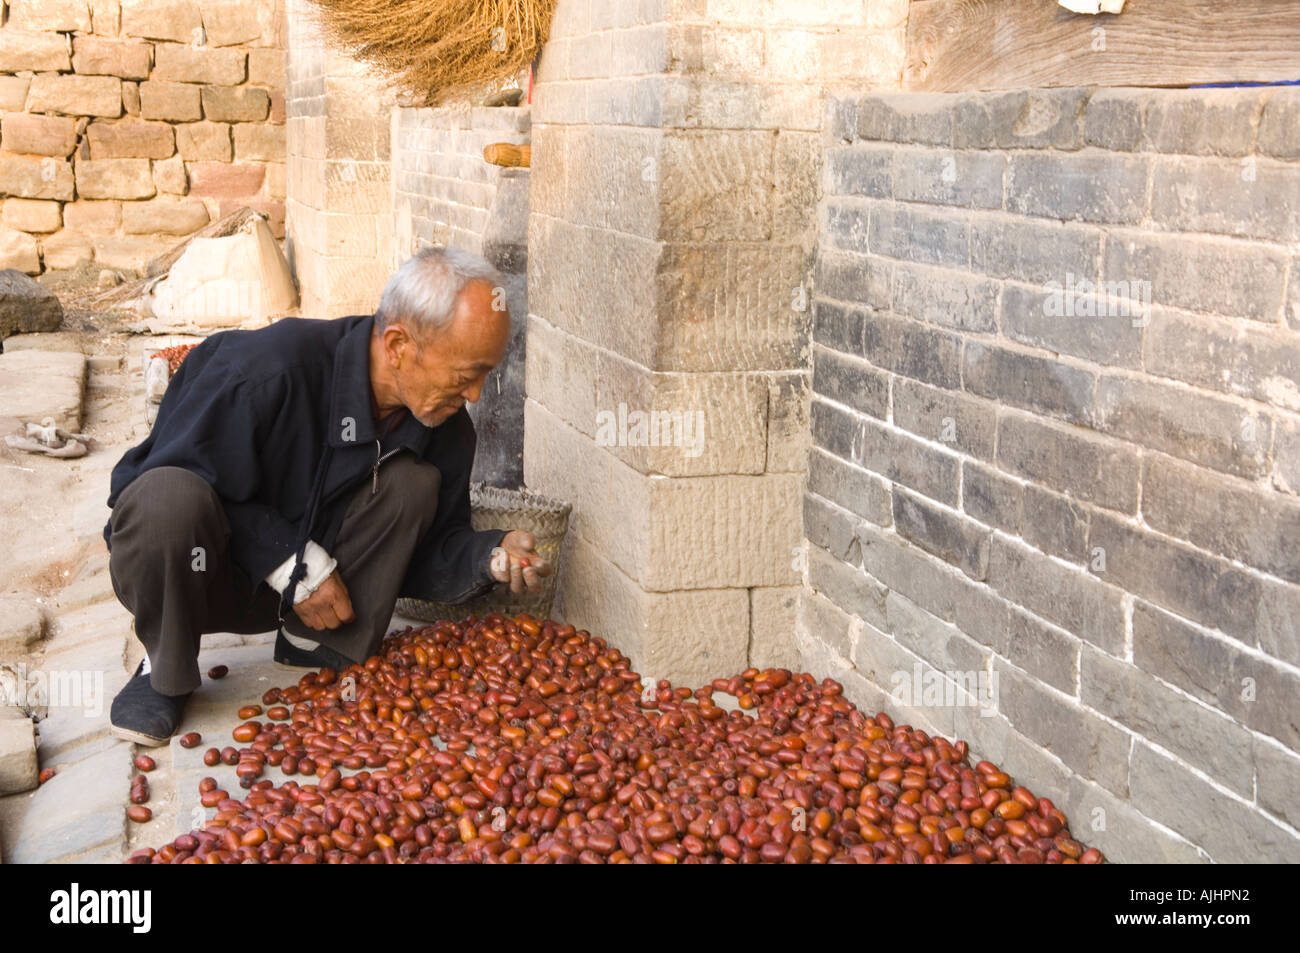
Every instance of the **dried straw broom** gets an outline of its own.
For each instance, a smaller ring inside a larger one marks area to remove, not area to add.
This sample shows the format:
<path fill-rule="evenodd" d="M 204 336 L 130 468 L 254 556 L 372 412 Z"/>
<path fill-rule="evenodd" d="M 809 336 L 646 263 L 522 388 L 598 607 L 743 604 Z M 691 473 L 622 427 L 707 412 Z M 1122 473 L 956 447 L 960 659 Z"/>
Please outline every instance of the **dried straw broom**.
<path fill-rule="evenodd" d="M 317 9 L 323 34 L 340 50 L 373 67 L 395 87 L 419 100 L 437 101 L 454 92 L 486 87 L 516 75 L 533 60 L 547 38 L 556 0 L 310 0 Z"/>

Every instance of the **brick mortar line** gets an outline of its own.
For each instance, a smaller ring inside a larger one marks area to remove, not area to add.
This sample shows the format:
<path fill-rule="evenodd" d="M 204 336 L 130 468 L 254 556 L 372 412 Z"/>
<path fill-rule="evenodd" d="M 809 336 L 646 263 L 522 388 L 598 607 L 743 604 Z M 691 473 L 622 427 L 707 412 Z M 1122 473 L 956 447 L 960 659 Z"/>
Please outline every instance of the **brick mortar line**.
<path fill-rule="evenodd" d="M 1107 715 L 1089 707 L 1080 700 L 1074 699 L 1011 662 L 1004 659 L 1007 665 L 1018 672 L 1037 687 L 1074 703 L 1082 710 L 1097 717 L 1114 728 L 1127 734 L 1135 742 L 1140 738 L 1156 751 L 1211 786 L 1220 794 L 1229 796 L 1233 800 L 1275 823 L 1294 838 L 1300 841 L 1300 830 L 1275 817 L 1255 801 L 1247 801 L 1240 795 L 1232 791 L 1197 767 L 1186 762 L 1177 754 L 1165 748 L 1155 739 L 1126 726 Z M 1051 753 L 1039 743 L 1026 736 L 1041 753 Z M 1131 781 L 1132 750 L 1131 750 L 1128 772 Z M 1084 777 L 1073 769 L 1066 766 L 1072 773 Z M 1131 793 L 1125 800 L 1131 801 Z M 1119 797 L 1115 792 L 1109 792 L 1114 796 Z"/>
<path fill-rule="evenodd" d="M 1021 222 L 1036 223 L 1056 223 L 1064 228 L 1072 227 L 1097 229 L 1109 235 L 1109 230 L 1128 230 L 1140 236 L 1168 237 L 1172 236 L 1256 247 L 1242 249 L 1246 251 L 1258 250 L 1259 245 L 1266 250 L 1279 251 L 1289 255 L 1294 253 L 1298 242 L 1200 231 L 1178 231 L 1157 227 L 1158 223 L 1145 218 L 1139 222 L 1112 222 L 1023 214 L 1003 208 L 986 208 L 884 196 L 859 195 L 848 193 L 826 192 L 818 204 L 840 203 L 852 207 L 865 206 L 869 212 L 875 207 L 902 206 L 908 209 L 935 211 L 936 217 L 949 218 L 938 214 L 941 209 L 965 214 L 956 220 L 969 227 L 973 216 L 984 216 L 1005 224 Z M 1277 160 L 1285 168 L 1300 168 L 1300 162 Z M 861 254 L 851 249 L 836 249 Z M 878 252 L 866 252 L 886 257 Z M 929 264 L 924 262 L 912 262 L 916 264 Z"/>
<path fill-rule="evenodd" d="M 1245 412 L 1267 416 L 1283 414 L 1288 418 L 1300 416 L 1300 412 L 1270 404 L 1258 399 L 1220 391 L 1211 391 L 1175 378 L 1169 378 L 1143 370 L 1095 364 L 1082 359 L 993 334 L 955 329 L 926 322 L 892 310 L 880 312 L 860 304 L 851 310 L 860 311 L 866 320 L 874 313 L 883 313 L 923 329 L 934 330 L 961 338 L 962 360 L 959 370 L 963 388 L 959 390 L 944 387 L 894 371 L 865 357 L 814 341 L 814 345 L 843 359 L 851 359 L 879 371 L 973 401 L 982 406 L 991 406 L 997 410 L 1028 415 L 1057 425 L 1085 430 L 1101 439 L 1108 440 L 1142 451 L 1157 453 L 1220 476 L 1242 481 L 1257 488 L 1272 489 L 1268 472 L 1252 483 L 1248 478 L 1176 456 L 1092 426 L 1078 423 L 1041 411 L 1019 407 L 964 389 L 965 345 L 968 340 L 981 345 L 992 346 L 1027 357 L 1050 359 L 1065 366 L 1095 375 L 1093 401 L 1095 407 L 1097 390 L 1103 379 L 1116 379 L 1170 388 L 1199 397 L 1228 404 Z M 837 306 L 850 303 L 815 294 L 814 301 L 823 301 Z M 1265 460 L 1275 462 L 1270 448 Z"/>
<path fill-rule="evenodd" d="M 1202 710 L 1225 720 L 1243 730 L 1253 743 L 1264 741 L 1277 746 L 1294 757 L 1296 753 L 1275 738 L 1257 730 L 1241 720 L 1198 698 L 1179 686 L 1168 682 L 1132 662 L 1131 658 L 1118 658 L 1100 647 L 1039 616 L 1034 612 L 1007 597 L 985 581 L 970 580 L 984 588 L 996 598 L 1021 611 L 1048 627 L 1067 634 L 1077 643 L 1080 653 L 1084 642 L 1103 655 L 1129 665 L 1142 677 L 1192 703 Z M 942 625 L 951 626 L 967 638 L 988 650 L 992 659 L 1000 660 L 1015 669 L 1037 685 L 1049 688 L 1056 694 L 1077 704 L 1079 708 L 1100 718 L 1130 735 L 1150 742 L 1154 736 L 1145 734 L 1088 705 L 1081 697 L 1082 673 L 1081 657 L 1076 657 L 1075 681 L 1076 695 L 1070 695 L 1029 673 L 1013 661 L 967 632 L 955 621 L 950 623 L 891 587 L 863 567 L 852 564 L 817 546 L 819 550 L 841 565 L 847 566 L 879 584 L 889 592 L 894 592 L 916 605 L 919 610 Z M 1195 628 L 1219 641 L 1230 641 L 1230 646 L 1243 654 L 1300 674 L 1300 670 L 1242 643 L 1232 642 L 1226 637 L 1193 623 Z M 890 527 L 879 527 L 882 533 L 891 537 L 895 544 L 936 563 L 942 568 L 956 569 L 950 564 L 913 543 Z M 812 491 L 808 491 L 808 495 L 815 496 L 829 507 L 842 513 L 859 522 L 870 522 Z M 1191 767 L 1179 756 L 1158 745 L 1153 745 L 1179 763 Z M 899 642 L 892 632 L 883 632 L 898 646 L 911 654 L 915 654 L 911 649 Z M 1135 601 L 1141 597 L 1120 589 L 1128 601 Z M 817 592 L 840 609 L 831 597 L 810 585 L 812 591 Z M 942 671 L 927 659 L 921 658 L 922 662 L 937 671 Z M 997 534 L 1016 541 L 1021 541 L 999 530 L 993 530 Z M 1257 801 L 1248 802 L 1266 813 Z M 1257 793 L 1258 780 L 1256 772 L 1253 782 Z M 816 545 L 805 537 L 805 544 L 811 547 Z M 1131 613 L 1126 619 L 1131 625 Z M 1131 641 L 1126 648 L 1131 653 Z M 1048 559 L 1056 559 L 1048 553 Z"/>
<path fill-rule="evenodd" d="M 671 475 L 656 471 L 647 472 L 638 469 L 617 454 L 609 453 L 611 459 L 625 467 L 637 476 L 653 480 L 712 480 L 720 478 L 739 478 L 760 479 L 770 477 L 787 477 L 800 475 L 800 470 L 764 470 L 752 473 L 731 471 L 712 473 L 677 475 Z M 595 447 L 606 450 L 610 449 L 596 444 L 593 438 L 582 432 L 573 423 L 554 409 L 533 397 L 528 397 L 526 400 L 545 412 L 561 424 Z"/>
<path fill-rule="evenodd" d="M 595 350 L 648 375 L 657 376 L 705 377 L 712 376 L 722 377 L 729 376 L 762 375 L 811 375 L 811 366 L 776 369 L 677 371 L 658 371 L 652 370 L 637 362 L 602 345 L 592 342 L 550 322 L 548 319 L 530 311 L 528 317 L 545 325 L 548 329 L 580 343 L 585 347 Z"/>
<path fill-rule="evenodd" d="M 1200 845 L 1196 844 L 1181 834 L 1142 813 L 1130 796 L 1121 796 L 1098 782 L 1068 765 L 1054 753 L 1032 738 L 1021 731 L 1008 720 L 1008 730 L 1016 735 L 1043 756 L 1047 757 L 1058 766 L 1062 772 L 1097 787 L 1107 795 L 1124 804 L 1140 817 L 1167 835 L 1194 848 L 1208 858 L 1209 856 Z M 892 697 L 886 688 L 866 675 L 849 658 L 847 667 L 881 691 L 887 698 Z M 805 635 L 817 641 L 834 656 L 843 658 L 834 648 L 806 628 L 797 624 L 797 629 L 802 628 Z M 1128 734 L 1130 742 L 1130 760 L 1138 736 L 1124 728 Z M 924 659 L 918 659 L 924 666 L 943 675 L 942 671 Z M 834 601 L 817 590 L 812 590 L 826 599 L 831 605 L 835 605 Z M 911 654 L 907 647 L 899 644 L 900 649 Z M 897 644 L 890 633 L 883 633 Z M 1024 673 L 1037 684 L 1041 682 Z M 1007 663 L 1010 667 L 1020 669 L 1011 663 Z M 994 657 L 1001 658 L 998 654 L 993 653 Z M 1264 811 L 1256 811 L 1267 815 Z"/>
<path fill-rule="evenodd" d="M 648 245 L 696 249 L 714 248 L 737 249 L 751 251 L 774 250 L 800 253 L 801 257 L 809 257 L 813 253 L 806 243 L 773 239 L 727 239 L 719 241 L 694 240 L 688 241 L 670 238 L 651 238 L 602 225 L 595 225 L 556 216 L 546 212 L 530 210 L 530 218 L 534 216 L 575 228 L 610 234 L 633 239 Z"/>
<path fill-rule="evenodd" d="M 855 138 L 851 140 L 832 138 L 826 150 L 849 152 L 874 148 L 881 153 L 907 149 L 940 154 L 977 154 L 982 155 L 1088 157 L 1130 157 L 1141 160 L 1150 160 L 1149 165 L 1197 162 L 1204 164 L 1215 163 L 1240 166 L 1242 160 L 1252 158 L 1258 163 L 1270 163 L 1269 167 L 1282 168 L 1294 168 L 1300 164 L 1298 160 L 1255 151 L 1253 142 L 1251 150 L 1240 155 L 1165 152 L 1141 150 L 1113 150 L 1105 147 L 1086 144 L 1077 149 L 1066 149 L 1056 146 L 957 146 L 904 140 Z M 830 193 L 838 197 L 875 198 L 888 201 L 891 197 L 854 196 L 850 193 Z M 892 200 L 926 204 L 937 204 L 898 198 Z M 947 207 L 962 208 L 967 207 L 936 203 Z"/>
<path fill-rule="evenodd" d="M 577 534 L 587 546 L 591 548 L 601 560 L 620 574 L 629 584 L 648 596 L 668 596 L 684 593 L 749 592 L 753 589 L 781 588 L 798 589 L 799 585 L 734 586 L 707 588 L 678 588 L 662 590 L 646 589 L 641 582 L 627 574 L 623 567 L 609 557 L 597 541 L 593 540 L 579 531 Z"/>
<path fill-rule="evenodd" d="M 765 125 L 754 124 L 727 126 L 662 124 L 658 125 L 646 125 L 635 123 L 624 123 L 584 120 L 580 122 L 568 121 L 546 120 L 535 122 L 533 128 L 559 128 L 632 129 L 668 135 L 681 133 L 698 134 L 700 138 L 706 138 L 708 134 L 718 133 L 727 134 L 742 134 L 749 133 L 758 136 L 769 134 L 775 131 L 783 131 L 790 134 L 818 135 L 817 129 L 792 129 L 777 123 Z"/>
<path fill-rule="evenodd" d="M 991 535 L 996 535 L 1004 540 L 1022 544 L 1053 563 L 1056 567 L 1087 577 L 1104 586 L 1134 600 L 1138 600 L 1193 627 L 1204 636 L 1209 636 L 1257 662 L 1266 662 L 1280 669 L 1286 674 L 1300 677 L 1300 667 L 1285 660 L 1271 655 L 1259 648 L 1207 627 L 1202 624 L 1179 615 L 1176 611 L 1168 609 L 1137 593 L 1133 593 L 1090 572 L 1085 568 L 1040 549 L 1021 537 L 984 523 L 965 511 L 959 511 L 903 484 L 904 491 L 919 495 L 929 504 L 955 514 L 982 527 L 987 527 Z M 883 533 L 891 533 L 900 543 L 921 553 L 941 566 L 960 571 L 956 566 L 920 547 L 898 533 L 894 527 L 877 524 L 813 490 L 806 490 L 806 495 L 812 496 L 842 514 L 849 522 L 861 522 L 877 528 Z M 877 472 L 861 467 L 834 454 L 824 448 L 814 445 L 810 450 L 815 450 L 851 467 L 857 471 L 877 478 L 891 488 L 896 482 Z M 1024 611 L 1045 624 L 1068 631 L 1004 596 L 984 580 L 970 580 L 985 586 L 999 598 Z M 1186 542 L 1142 526 L 1152 534 L 1196 550 Z M 1292 584 L 1244 566 L 1233 567 L 1253 572 L 1267 580 L 1280 582 L 1288 586 Z M 1212 553 L 1206 553 L 1216 558 L 1227 559 Z M 1131 651 L 1131 644 L 1126 644 L 1126 651 Z M 1094 645 L 1099 651 L 1106 652 L 1101 647 Z M 1131 615 L 1128 621 L 1131 626 Z M 1121 661 L 1132 661 L 1126 658 Z"/>
<path fill-rule="evenodd" d="M 1146 523 L 1142 516 L 1140 509 L 1137 514 L 1125 514 L 1118 510 L 1108 509 L 1099 505 L 1064 494 L 1035 482 L 1030 481 L 1021 485 L 1044 489 L 1058 496 L 1064 496 L 1085 509 L 1090 519 L 1096 513 L 1109 516 L 1126 525 L 1137 528 L 1167 544 L 1172 543 L 1215 559 L 1224 561 L 1234 568 L 1265 581 L 1294 588 L 1297 584 L 1240 561 L 1239 559 L 1202 548 L 1191 542 L 1168 534 Z M 938 450 L 957 458 L 957 463 L 964 467 L 965 463 L 972 462 L 982 466 L 990 466 L 999 473 L 1020 482 L 1020 479 L 1002 470 L 997 461 L 990 462 L 980 460 L 961 451 L 899 427 L 885 422 L 876 417 L 864 414 L 821 393 L 813 391 L 811 395 L 813 403 L 820 402 L 864 421 L 869 421 L 888 428 L 894 433 L 904 435 L 932 450 Z M 895 482 L 885 475 L 858 465 L 851 460 L 845 460 L 856 468 L 871 474 L 891 484 Z M 934 505 L 944 505 L 922 491 L 903 484 L 908 491 L 915 493 Z M 1181 463 L 1190 463 L 1146 447 L 1137 446 L 1144 456 L 1147 453 L 1155 453 Z M 1069 563 L 1050 553 L 1044 553 L 1047 557 L 1067 566 L 1078 569 L 1077 565 Z M 845 459 L 814 443 L 813 447 L 839 459 Z M 1016 410 L 1015 413 L 1039 420 L 1044 419 L 1031 413 Z M 996 527 L 988 527 L 994 532 L 1023 541 L 1022 537 L 1012 537 Z M 986 525 L 969 514 L 963 513 L 963 515 L 982 525 Z M 1032 544 L 1025 543 L 1038 551 Z M 1211 469 L 1211 473 L 1220 473 Z M 1065 426 L 1078 426 L 1066 424 Z M 1144 598 L 1135 593 L 1139 598 Z"/>

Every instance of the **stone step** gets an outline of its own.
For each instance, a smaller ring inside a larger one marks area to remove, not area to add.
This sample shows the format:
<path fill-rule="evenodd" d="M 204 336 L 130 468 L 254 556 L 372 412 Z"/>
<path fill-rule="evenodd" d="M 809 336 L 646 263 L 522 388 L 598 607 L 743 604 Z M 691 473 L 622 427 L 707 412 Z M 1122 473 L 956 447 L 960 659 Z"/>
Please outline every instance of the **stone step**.
<path fill-rule="evenodd" d="M 126 671 L 102 671 L 88 670 L 82 673 L 81 695 L 76 704 L 66 703 L 48 706 L 44 716 L 37 722 L 38 754 L 43 768 L 84 758 L 89 753 L 76 750 L 109 737 L 109 713 L 112 699 L 128 680 Z M 84 680 L 89 675 L 89 684 Z M 65 702 L 75 701 L 69 698 Z"/>
<path fill-rule="evenodd" d="M 61 606 L 55 610 L 50 646 L 58 651 L 62 646 L 84 641 L 87 632 L 98 632 L 104 635 L 114 631 L 123 636 L 130 633 L 132 617 L 129 611 L 117 601 L 105 571 L 84 582 L 98 581 L 100 585 L 108 585 L 108 599 L 100 599 L 77 608 L 66 609 Z M 77 583 L 73 586 L 85 584 Z"/>
<path fill-rule="evenodd" d="M 51 779 L 31 793 L 0 799 L 0 831 L 6 846 L 8 863 L 46 863 L 96 850 L 114 851 L 121 857 L 125 847 L 125 814 L 132 771 L 133 746 L 125 742 L 118 742 L 95 755 L 63 769 Z"/>
<path fill-rule="evenodd" d="M 40 423 L 45 417 L 53 418 L 57 426 L 71 432 L 80 432 L 82 425 L 82 402 L 85 388 L 87 363 L 85 355 L 68 351 L 8 350 L 0 355 L 0 417 L 12 417 L 24 422 Z"/>
<path fill-rule="evenodd" d="M 116 602 L 116 598 L 107 568 L 79 580 L 59 591 L 53 600 L 56 613 L 60 614 L 73 610 L 80 609 L 110 601 Z"/>

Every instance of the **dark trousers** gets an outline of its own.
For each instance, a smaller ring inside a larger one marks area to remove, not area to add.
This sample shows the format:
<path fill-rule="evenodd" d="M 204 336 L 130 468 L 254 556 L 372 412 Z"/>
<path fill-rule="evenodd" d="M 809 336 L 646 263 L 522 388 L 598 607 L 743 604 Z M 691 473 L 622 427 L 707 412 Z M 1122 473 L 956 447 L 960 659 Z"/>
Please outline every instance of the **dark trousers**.
<path fill-rule="evenodd" d="M 180 467 L 159 467 L 145 471 L 122 491 L 112 511 L 110 522 L 110 574 L 117 597 L 134 616 L 136 633 L 150 658 L 152 688 L 163 694 L 176 695 L 193 691 L 201 684 L 197 658 L 202 634 L 215 632 L 256 633 L 277 630 L 280 595 L 262 580 L 250 580 L 228 555 L 230 527 L 218 496 L 206 480 Z M 312 630 L 291 610 L 283 621 L 287 632 L 319 642 L 354 660 L 364 660 L 375 652 L 387 630 L 412 553 L 434 519 L 441 476 L 437 468 L 406 453 L 383 465 L 377 494 L 368 480 L 353 496 L 331 554 L 351 600 L 356 619 L 336 629 Z"/>

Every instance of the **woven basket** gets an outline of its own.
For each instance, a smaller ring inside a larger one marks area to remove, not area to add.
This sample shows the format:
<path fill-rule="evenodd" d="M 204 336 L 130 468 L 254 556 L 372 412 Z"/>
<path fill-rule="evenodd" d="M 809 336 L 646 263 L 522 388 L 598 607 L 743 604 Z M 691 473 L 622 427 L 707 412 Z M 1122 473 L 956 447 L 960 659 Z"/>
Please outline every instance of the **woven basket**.
<path fill-rule="evenodd" d="M 568 525 L 571 504 L 553 500 L 525 490 L 510 490 L 475 482 L 470 488 L 472 528 L 477 531 L 493 529 L 526 531 L 534 535 L 536 552 L 553 568 L 551 574 L 543 579 L 539 588 L 516 595 L 503 583 L 486 594 L 459 604 L 451 604 L 406 598 L 397 599 L 396 614 L 421 621 L 459 620 L 471 615 L 479 617 L 494 613 L 505 615 L 528 613 L 538 618 L 547 618 L 551 613 L 559 572 L 559 556 Z"/>

